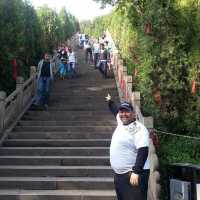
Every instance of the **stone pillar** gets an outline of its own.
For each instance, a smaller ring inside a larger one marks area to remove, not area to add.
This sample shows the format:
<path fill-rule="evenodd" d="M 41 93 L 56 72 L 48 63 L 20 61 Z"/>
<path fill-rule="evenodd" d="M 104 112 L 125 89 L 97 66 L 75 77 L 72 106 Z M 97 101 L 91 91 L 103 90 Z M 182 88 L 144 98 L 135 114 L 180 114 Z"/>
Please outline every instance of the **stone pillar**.
<path fill-rule="evenodd" d="M 132 88 L 132 76 L 131 75 L 127 75 L 126 77 L 127 91 L 127 97 L 128 99 L 127 100 L 131 102 Z"/>
<path fill-rule="evenodd" d="M 124 76 L 127 76 L 127 66 L 123 66 L 123 72 Z"/>
<path fill-rule="evenodd" d="M 24 82 L 24 78 L 22 77 L 17 77 L 16 82 L 16 89 L 17 89 L 23 86 Z"/>
<path fill-rule="evenodd" d="M 30 69 L 30 77 L 34 76 L 36 73 L 36 66 L 31 66 Z"/>
<path fill-rule="evenodd" d="M 146 128 L 151 129 L 154 127 L 153 124 L 154 126 L 153 117 L 149 116 L 150 117 L 144 117 L 144 124 Z"/>
<path fill-rule="evenodd" d="M 4 103 L 6 98 L 7 97 L 6 92 L 2 91 L 0 91 L 0 134 L 2 132 L 4 128 L 4 124 L 5 112 L 5 107 Z"/>
<path fill-rule="evenodd" d="M 33 79 L 32 87 L 32 91 L 31 92 L 32 96 L 34 96 L 36 92 L 36 78 Z M 30 77 L 35 76 L 37 71 L 36 68 L 36 66 L 31 66 L 30 69 Z"/>
<path fill-rule="evenodd" d="M 150 166 L 150 172 L 148 188 L 148 200 L 159 200 L 160 198 L 161 187 L 160 184 L 160 174 L 158 170 L 159 168 L 159 162 L 158 158 L 156 154 L 156 150 L 154 145 L 153 144 L 152 140 L 150 138 L 149 148 Z"/>
<path fill-rule="evenodd" d="M 118 68 L 118 59 L 119 55 L 118 52 L 115 52 L 114 57 L 114 63 L 115 69 L 117 72 Z"/>
<path fill-rule="evenodd" d="M 140 92 L 133 92 L 132 95 L 131 100 L 135 106 L 136 104 L 140 109 Z"/>
<path fill-rule="evenodd" d="M 127 81 L 128 85 L 129 83 L 132 84 L 132 76 L 131 75 L 127 75 Z"/>
<path fill-rule="evenodd" d="M 16 113 L 17 115 L 22 111 L 23 107 L 23 90 L 24 78 L 22 77 L 17 77 L 16 82 L 16 89 L 19 89 L 19 92 L 17 98 L 17 110 L 18 112 Z"/>

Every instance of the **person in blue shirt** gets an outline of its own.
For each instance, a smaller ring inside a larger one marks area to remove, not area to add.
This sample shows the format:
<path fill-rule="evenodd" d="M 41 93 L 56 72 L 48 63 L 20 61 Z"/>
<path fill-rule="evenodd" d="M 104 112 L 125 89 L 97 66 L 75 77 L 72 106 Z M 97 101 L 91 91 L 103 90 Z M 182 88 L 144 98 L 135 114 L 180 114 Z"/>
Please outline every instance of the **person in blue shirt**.
<path fill-rule="evenodd" d="M 67 66 L 67 59 L 63 58 L 61 58 L 61 63 L 59 65 L 59 75 L 61 79 L 65 79 L 64 78 L 66 74 L 66 71 L 68 67 Z"/>

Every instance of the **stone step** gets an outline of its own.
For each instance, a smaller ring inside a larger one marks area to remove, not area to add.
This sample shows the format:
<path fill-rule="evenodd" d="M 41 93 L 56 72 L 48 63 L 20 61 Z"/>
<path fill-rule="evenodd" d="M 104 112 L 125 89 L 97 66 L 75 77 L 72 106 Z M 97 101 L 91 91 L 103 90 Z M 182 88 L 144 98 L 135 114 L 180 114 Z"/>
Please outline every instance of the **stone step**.
<path fill-rule="evenodd" d="M 104 165 L 109 166 L 110 164 L 109 160 L 109 156 L 0 156 L 0 165 L 44 165 L 48 165 L 69 166 L 67 165 L 80 166 L 78 165 L 86 166 L 91 165 L 89 166 L 98 165 Z"/>
<path fill-rule="evenodd" d="M 5 200 L 115 200 L 116 198 L 115 191 L 113 190 L 0 190 L 0 199 Z"/>
<path fill-rule="evenodd" d="M 64 105 L 63 103 L 56 101 L 58 102 L 50 102 L 49 104 L 48 111 L 98 111 L 96 112 L 104 110 L 106 111 L 108 109 L 104 104 L 100 105 L 81 105 L 77 104 L 75 105 L 69 104 L 71 105 Z M 41 110 L 45 108 L 39 108 L 31 106 L 29 110 Z"/>
<path fill-rule="evenodd" d="M 9 139 L 5 141 L 4 141 L 3 145 L 5 146 L 9 146 L 28 147 L 42 147 L 40 146 L 47 147 L 52 147 L 50 146 L 59 147 L 86 147 L 88 146 L 93 147 L 97 147 L 110 146 L 110 139 Z"/>
<path fill-rule="evenodd" d="M 106 98 L 104 97 L 104 96 L 98 99 L 99 98 L 89 99 L 77 99 L 77 97 L 71 97 L 71 95 L 69 100 L 69 96 L 67 97 L 63 97 L 55 96 L 50 98 L 49 106 L 57 105 L 62 104 L 64 106 L 70 105 L 75 106 L 81 105 L 79 106 L 81 107 L 85 105 L 87 107 L 100 107 L 106 111 L 108 108 L 108 106 L 104 99 Z M 118 98 L 112 98 L 116 101 L 114 102 L 119 102 Z M 104 95 L 106 96 L 108 94 Z M 81 97 L 82 96 L 78 97 L 81 98 Z M 97 102 L 94 101 L 98 100 L 97 101 Z"/>
<path fill-rule="evenodd" d="M 104 177 L 0 177 L 0 189 L 11 189 L 32 190 L 74 190 L 72 189 L 81 190 L 88 190 L 86 189 L 93 190 L 109 190 L 109 189 L 113 190 L 114 187 L 113 182 L 113 178 L 109 177 L 110 178 Z"/>
<path fill-rule="evenodd" d="M 52 92 L 57 91 L 66 91 L 79 90 L 83 91 L 84 90 L 89 91 L 93 91 L 98 92 L 104 90 L 110 90 L 108 91 L 116 90 L 116 87 L 114 79 L 113 80 L 109 79 L 103 79 L 99 76 L 98 75 L 99 79 L 93 78 L 95 77 L 89 78 L 91 77 L 86 78 L 85 74 L 82 81 L 79 80 L 81 80 L 80 78 L 75 80 L 71 80 L 61 81 L 56 82 L 52 90 Z M 77 81 L 78 80 L 80 81 Z"/>
<path fill-rule="evenodd" d="M 67 115 L 71 116 L 71 115 L 75 116 L 73 115 L 82 116 L 89 116 L 87 117 L 92 116 L 92 117 L 99 116 L 107 116 L 111 118 L 112 120 L 114 117 L 112 119 L 111 115 L 112 116 L 110 111 L 109 110 L 109 109 L 105 111 L 63 111 L 65 110 L 59 111 L 54 110 L 52 111 L 30 111 L 26 112 L 26 115 L 42 116 L 46 116 L 46 117 L 54 115 L 54 116 L 57 115 Z"/>
<path fill-rule="evenodd" d="M 77 100 L 81 100 L 79 101 L 84 100 L 82 101 L 87 100 L 96 100 L 101 102 L 105 102 L 105 96 L 106 96 L 108 92 L 107 93 L 104 91 L 100 93 L 95 92 L 89 93 L 87 91 L 83 91 L 78 93 L 74 93 L 70 91 L 69 90 L 67 94 L 66 90 L 65 93 L 59 93 L 57 92 L 51 93 L 50 97 L 50 101 L 51 100 L 55 98 L 62 98 L 68 100 L 66 99 L 70 100 L 72 99 Z M 112 95 L 112 99 L 115 101 L 120 99 L 119 98 L 117 94 L 118 93 L 113 94 L 109 94 Z"/>
<path fill-rule="evenodd" d="M 0 165 L 0 177 L 27 177 L 31 175 L 31 177 L 111 177 L 113 176 L 113 172 L 110 166 L 29 166 L 10 165 L 8 166 L 4 165 Z"/>
<path fill-rule="evenodd" d="M 50 132 L 46 131 L 44 132 L 36 131 L 38 132 L 28 131 L 23 131 L 18 132 L 10 132 L 8 138 L 11 139 L 110 139 L 112 136 L 112 132 L 104 132 L 100 131 L 97 133 L 93 131 L 90 132 L 86 131 L 85 132 L 81 131 L 77 132 L 71 131 L 66 131 L 58 132 L 54 131 Z"/>
<path fill-rule="evenodd" d="M 105 91 L 108 89 L 97 91 L 99 92 L 95 91 L 95 88 L 85 88 L 77 89 L 77 88 L 73 90 L 66 90 L 62 88 L 61 89 L 55 90 L 51 92 L 51 97 L 56 97 L 56 96 L 69 98 L 70 95 L 70 98 L 73 97 L 91 98 L 99 98 L 103 99 L 108 92 L 112 97 L 118 99 L 119 97 L 116 89 L 111 89 L 113 90 Z M 64 90 L 65 92 L 62 91 Z M 86 95 L 87 93 L 87 97 Z"/>
<path fill-rule="evenodd" d="M 53 88 L 52 89 L 52 93 L 50 94 L 73 94 L 71 95 L 76 94 L 76 95 L 81 94 L 88 93 L 86 94 L 102 95 L 106 92 L 105 91 L 109 92 L 110 94 L 118 96 L 117 89 L 115 85 L 115 81 L 111 81 L 111 84 L 105 84 L 103 85 L 101 81 L 100 85 L 95 84 L 93 85 L 84 85 L 83 88 L 81 84 L 77 87 L 73 85 L 69 84 L 65 85 L 54 84 Z"/>
<path fill-rule="evenodd" d="M 93 91 L 89 91 L 87 88 L 83 88 L 83 89 L 81 92 L 80 90 L 75 92 L 73 90 L 69 91 L 65 90 L 65 92 L 61 92 L 57 91 L 52 92 L 50 98 L 59 97 L 63 98 L 62 97 L 70 99 L 68 98 L 71 97 L 69 98 L 73 97 L 71 98 L 83 97 L 80 99 L 92 99 L 97 98 L 98 100 L 98 98 L 102 100 L 105 96 L 103 95 L 107 95 L 106 90 L 101 90 L 101 94 L 100 92 Z M 113 96 L 111 97 L 116 98 L 114 97 L 118 98 L 117 93 L 115 93 L 111 95 Z M 87 92 L 87 96 L 86 94 Z"/>
<path fill-rule="evenodd" d="M 97 91 L 104 89 L 114 89 L 116 88 L 114 79 L 103 79 L 101 78 L 103 77 L 99 76 L 99 72 L 96 70 L 94 71 L 90 71 L 90 73 L 94 73 L 98 76 L 94 77 L 91 77 L 90 74 L 85 74 L 80 77 L 76 79 L 69 79 L 61 80 L 57 80 L 55 85 L 54 86 L 52 91 L 56 90 L 63 89 L 63 91 L 68 90 L 77 89 L 77 88 L 81 90 L 81 89 L 85 89 Z"/>
<path fill-rule="evenodd" d="M 96 126 L 101 126 L 106 124 L 106 126 L 115 126 L 116 124 L 116 120 L 110 120 L 104 121 L 106 120 L 98 121 L 40 121 L 20 120 L 18 123 L 19 126 L 78 126 L 91 126 L 89 125 Z"/>
<path fill-rule="evenodd" d="M 50 99 L 51 104 L 58 103 L 62 103 L 64 105 L 70 104 L 75 105 L 79 104 L 80 105 L 88 104 L 88 105 L 90 104 L 99 105 L 97 104 L 104 105 L 105 110 L 106 109 L 108 109 L 107 103 L 105 101 L 105 96 L 108 94 L 104 94 L 106 95 L 100 98 L 83 98 L 76 96 L 78 97 L 71 97 L 71 96 L 67 98 L 68 97 L 60 97 L 58 96 L 50 97 L 49 101 Z M 115 99 L 114 100 L 114 101 L 118 101 L 118 98 L 117 98 Z"/>
<path fill-rule="evenodd" d="M 115 127 L 116 126 L 16 126 L 14 129 L 14 131 L 46 131 L 58 131 L 56 132 L 63 131 L 73 131 L 78 132 L 76 131 L 87 132 L 110 132 L 110 133 L 114 131 Z"/>
<path fill-rule="evenodd" d="M 77 104 L 77 103 L 81 105 L 88 104 L 94 104 L 95 101 L 95 104 L 102 103 L 102 104 L 104 103 L 106 109 L 107 107 L 107 103 L 105 101 L 105 97 L 107 94 L 103 95 L 105 96 L 97 97 L 93 96 L 85 97 L 84 98 L 80 96 L 70 96 L 70 99 L 69 96 L 50 96 L 50 101 L 51 103 L 58 102 L 63 102 L 65 104 L 69 104 L 74 103 L 72 104 Z M 113 97 L 112 99 L 116 102 L 118 101 L 118 98 Z"/>
<path fill-rule="evenodd" d="M 1 147 L 0 150 L 0 155 L 7 155 L 28 156 L 108 156 L 109 154 L 109 147 Z"/>
<path fill-rule="evenodd" d="M 26 120 L 43 121 L 67 121 L 65 120 L 74 121 L 98 121 L 105 120 L 103 121 L 110 120 L 114 119 L 114 116 L 110 115 L 92 115 L 94 116 L 88 115 L 62 115 L 55 115 L 51 114 L 47 115 L 29 115 L 25 114 L 22 118 L 22 120 Z"/>

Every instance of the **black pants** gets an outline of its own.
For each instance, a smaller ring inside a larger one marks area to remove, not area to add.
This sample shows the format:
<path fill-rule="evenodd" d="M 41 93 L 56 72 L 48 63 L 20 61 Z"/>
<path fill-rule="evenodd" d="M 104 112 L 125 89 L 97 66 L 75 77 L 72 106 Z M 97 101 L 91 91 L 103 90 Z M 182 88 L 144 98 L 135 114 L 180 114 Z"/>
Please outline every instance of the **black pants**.
<path fill-rule="evenodd" d="M 92 49 L 91 48 L 87 48 L 85 51 L 85 61 L 88 62 L 92 62 L 93 58 L 92 60 Z"/>
<path fill-rule="evenodd" d="M 94 53 L 94 67 L 97 68 L 97 65 L 99 57 L 99 53 Z"/>
<path fill-rule="evenodd" d="M 107 61 L 102 61 L 100 64 L 99 69 L 101 73 L 104 78 L 107 78 L 107 67 L 108 69 Z"/>
<path fill-rule="evenodd" d="M 130 183 L 130 178 L 131 172 L 130 172 L 123 174 L 115 174 L 114 176 L 114 180 L 115 188 L 118 200 L 147 200 L 148 181 L 149 175 L 149 170 L 144 170 L 139 176 L 139 185 L 137 186 L 132 186 Z"/>

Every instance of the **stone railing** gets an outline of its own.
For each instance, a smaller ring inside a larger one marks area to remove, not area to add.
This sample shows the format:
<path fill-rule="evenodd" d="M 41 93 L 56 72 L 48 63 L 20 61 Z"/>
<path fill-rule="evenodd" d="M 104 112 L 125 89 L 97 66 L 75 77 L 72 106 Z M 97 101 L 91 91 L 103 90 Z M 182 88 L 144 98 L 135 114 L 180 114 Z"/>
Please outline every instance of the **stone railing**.
<path fill-rule="evenodd" d="M 36 85 L 36 67 L 32 66 L 30 70 L 30 77 L 28 80 L 24 82 L 24 78 L 22 77 L 17 77 L 16 82 L 16 90 L 11 94 L 7 97 L 6 92 L 2 91 L 0 91 L 0 137 L 2 137 L 3 131 L 11 125 L 11 124 L 20 114 L 32 101 L 32 99 L 35 93 Z"/>
<path fill-rule="evenodd" d="M 106 38 L 111 46 L 112 50 L 111 61 L 113 65 L 113 70 L 120 98 L 120 101 L 127 101 L 131 102 L 134 107 L 136 111 L 137 119 L 145 125 L 150 131 L 153 130 L 153 118 L 151 117 L 144 117 L 141 112 L 140 105 L 140 92 L 132 91 L 133 83 L 132 76 L 127 74 L 127 67 L 123 65 L 123 60 L 121 59 L 117 49 L 113 40 L 110 33 L 106 30 Z M 155 148 L 155 147 L 151 138 L 150 139 L 149 155 L 150 159 L 150 176 L 149 181 L 148 196 L 148 200 L 159 200 L 160 190 L 160 186 L 159 182 L 160 180 L 160 175 L 158 170 L 159 166 L 159 163 Z"/>
<path fill-rule="evenodd" d="M 37 67 L 33 66 L 30 69 L 30 78 L 27 80 L 25 82 L 23 77 L 17 77 L 16 82 L 16 90 L 11 94 L 7 97 L 6 92 L 2 91 L 0 91 L 0 146 L 7 134 L 5 131 L 12 123 L 16 123 L 16 122 L 27 109 L 28 109 L 32 102 L 35 95 L 36 89 L 36 68 Z M 53 73 L 56 74 L 58 70 L 59 63 L 59 59 L 57 58 L 56 51 L 52 59 L 53 69 Z"/>

